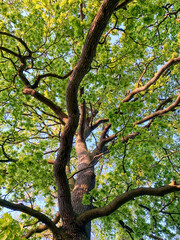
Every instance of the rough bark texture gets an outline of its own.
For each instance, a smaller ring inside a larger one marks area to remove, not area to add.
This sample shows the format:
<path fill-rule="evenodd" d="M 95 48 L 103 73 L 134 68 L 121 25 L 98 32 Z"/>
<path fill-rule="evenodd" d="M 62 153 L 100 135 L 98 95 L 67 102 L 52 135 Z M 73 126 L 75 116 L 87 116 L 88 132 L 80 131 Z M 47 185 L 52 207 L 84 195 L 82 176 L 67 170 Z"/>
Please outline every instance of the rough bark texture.
<path fill-rule="evenodd" d="M 83 205 L 82 202 L 83 195 L 88 193 L 94 188 L 95 184 L 95 180 L 94 167 L 88 168 L 91 163 L 91 159 L 89 156 L 89 154 L 84 140 L 79 137 L 78 136 L 76 143 L 76 151 L 78 159 L 78 171 L 80 171 L 77 175 L 76 179 L 76 183 L 71 195 L 72 204 L 74 212 L 79 215 L 91 209 L 91 205 Z M 88 238 L 89 240 L 90 238 L 91 224 L 89 223 L 85 228 Z"/>

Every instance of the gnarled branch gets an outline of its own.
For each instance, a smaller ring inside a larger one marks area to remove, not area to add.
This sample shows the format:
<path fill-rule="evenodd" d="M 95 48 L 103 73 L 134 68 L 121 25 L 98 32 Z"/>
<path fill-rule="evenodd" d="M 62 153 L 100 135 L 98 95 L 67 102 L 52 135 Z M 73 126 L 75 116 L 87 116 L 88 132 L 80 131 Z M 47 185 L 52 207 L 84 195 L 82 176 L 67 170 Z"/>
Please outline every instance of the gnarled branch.
<path fill-rule="evenodd" d="M 70 153 L 72 148 L 73 138 L 76 130 L 78 126 L 79 118 L 79 113 L 77 95 L 80 83 L 89 70 L 93 59 L 96 54 L 96 49 L 99 42 L 101 36 L 104 30 L 107 25 L 110 18 L 119 2 L 119 0 L 113 0 L 115 1 L 108 0 L 104 0 L 99 10 L 92 23 L 84 44 L 81 55 L 77 63 L 74 68 L 68 83 L 66 93 L 66 102 L 68 114 L 68 120 L 65 126 L 61 136 L 61 146 L 56 159 L 54 166 L 54 172 L 58 188 L 59 204 L 60 213 L 64 224 L 68 226 L 70 223 L 69 219 L 74 219 L 75 217 L 72 210 L 71 198 L 67 178 L 65 171 L 65 168 L 70 158 Z"/>
<path fill-rule="evenodd" d="M 13 38 L 20 42 L 22 44 L 29 54 L 31 57 L 32 52 L 31 51 L 25 42 L 25 41 L 22 40 L 24 39 L 15 36 L 15 35 L 5 32 L 0 31 L 0 35 L 5 35 Z"/>

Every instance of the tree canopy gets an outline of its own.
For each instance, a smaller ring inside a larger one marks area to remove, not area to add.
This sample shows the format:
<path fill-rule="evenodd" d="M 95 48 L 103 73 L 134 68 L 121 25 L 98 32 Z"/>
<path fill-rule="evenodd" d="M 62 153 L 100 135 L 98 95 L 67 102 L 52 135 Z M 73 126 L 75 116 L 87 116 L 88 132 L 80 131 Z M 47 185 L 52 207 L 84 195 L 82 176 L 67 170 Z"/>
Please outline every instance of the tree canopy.
<path fill-rule="evenodd" d="M 0 240 L 35 239 L 91 239 L 104 239 L 148 239 L 179 239 L 180 205 L 179 199 L 180 183 L 180 125 L 180 91 L 180 58 L 179 54 L 180 44 L 180 8 L 177 0 L 92 0 L 0 0 L 0 156 L 0 204 L 1 208 L 0 229 Z"/>

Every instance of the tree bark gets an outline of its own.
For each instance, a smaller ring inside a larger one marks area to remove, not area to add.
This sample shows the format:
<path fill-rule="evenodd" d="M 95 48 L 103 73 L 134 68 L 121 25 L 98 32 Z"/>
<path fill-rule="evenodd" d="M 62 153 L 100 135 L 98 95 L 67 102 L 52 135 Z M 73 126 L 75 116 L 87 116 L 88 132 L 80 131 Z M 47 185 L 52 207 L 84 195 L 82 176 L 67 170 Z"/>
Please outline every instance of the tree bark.
<path fill-rule="evenodd" d="M 89 205 L 84 205 L 83 206 L 82 201 L 84 194 L 87 194 L 94 188 L 95 184 L 95 180 L 94 167 L 89 168 L 90 162 L 91 164 L 91 159 L 89 155 L 85 141 L 85 140 L 78 135 L 76 142 L 76 150 L 78 161 L 78 169 L 79 173 L 77 175 L 75 186 L 71 194 L 71 198 L 73 209 L 74 212 L 78 215 L 79 215 L 83 213 L 92 208 L 91 202 Z M 87 235 L 87 239 L 90 239 L 91 225 L 90 221 L 85 227 L 86 235 Z M 86 169 L 82 171 L 80 171 L 82 169 Z"/>

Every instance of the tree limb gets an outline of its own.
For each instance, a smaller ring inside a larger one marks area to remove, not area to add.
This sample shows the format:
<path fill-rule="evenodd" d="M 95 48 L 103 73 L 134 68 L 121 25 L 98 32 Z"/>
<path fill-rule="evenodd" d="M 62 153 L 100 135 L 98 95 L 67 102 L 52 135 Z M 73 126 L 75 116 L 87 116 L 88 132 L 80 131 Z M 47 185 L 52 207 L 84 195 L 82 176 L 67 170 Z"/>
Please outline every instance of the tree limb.
<path fill-rule="evenodd" d="M 17 52 L 11 51 L 11 50 L 4 47 L 0 46 L 0 50 L 5 51 L 5 52 L 10 54 L 18 58 L 20 57 L 19 54 L 15 53 Z"/>
<path fill-rule="evenodd" d="M 101 124 L 105 123 L 109 121 L 109 119 L 100 119 L 96 121 L 93 125 L 88 128 L 85 129 L 85 138 L 87 138 L 92 132 L 93 131 Z"/>
<path fill-rule="evenodd" d="M 13 159 L 10 157 L 8 155 L 5 151 L 4 146 L 6 142 L 8 139 L 6 139 L 1 146 L 2 150 L 2 151 L 4 155 L 7 159 L 8 160 L 0 160 L 0 162 L 14 162 L 14 163 L 18 161 L 15 159 Z"/>
<path fill-rule="evenodd" d="M 48 73 L 40 75 L 37 76 L 36 79 L 35 83 L 32 85 L 32 89 L 33 89 L 37 88 L 41 79 L 48 77 L 53 77 L 59 79 L 65 79 L 71 75 L 72 73 L 72 69 L 70 72 L 63 76 L 61 76 L 57 74 L 52 73 Z"/>
<path fill-rule="evenodd" d="M 165 70 L 169 68 L 171 65 L 176 64 L 179 62 L 180 62 L 180 57 L 175 58 L 171 59 L 167 62 L 167 63 L 163 65 L 151 80 L 143 86 L 135 89 L 125 97 L 122 101 L 123 102 L 127 102 L 133 98 L 133 96 L 140 92 L 141 92 L 147 89 L 158 80 Z"/>
<path fill-rule="evenodd" d="M 116 11 L 120 9 L 124 9 L 128 3 L 132 2 L 134 0 L 124 0 L 123 2 L 119 3 L 115 9 L 115 11 Z"/>
<path fill-rule="evenodd" d="M 26 206 L 22 204 L 15 204 L 3 199 L 0 199 L 0 206 L 5 207 L 12 210 L 17 211 L 19 211 L 27 214 L 38 219 L 38 220 L 47 225 L 50 230 L 55 234 L 59 233 L 57 232 L 59 231 L 54 222 L 53 222 L 45 215 L 38 211 Z"/>
<path fill-rule="evenodd" d="M 21 237 L 24 238 L 29 238 L 35 233 L 40 233 L 48 229 L 48 226 L 46 225 L 42 225 L 40 226 L 39 226 L 30 230 L 30 231 L 23 236 Z M 55 217 L 52 222 L 55 224 L 57 224 L 59 222 L 60 218 L 60 216 L 58 212 L 55 216 Z"/>
<path fill-rule="evenodd" d="M 143 123 L 158 116 L 164 115 L 163 114 L 168 112 L 174 110 L 175 106 L 176 108 L 180 102 L 180 93 L 179 93 L 177 98 L 176 101 L 166 108 L 165 109 L 156 111 L 153 113 L 140 120 L 133 123 L 135 125 Z"/>
<path fill-rule="evenodd" d="M 30 87 L 25 87 L 23 90 L 23 94 L 27 95 L 31 95 L 32 96 L 49 107 L 50 107 L 59 118 L 62 122 L 63 125 L 65 125 L 65 123 L 67 120 L 67 116 L 62 110 L 62 109 L 49 99 L 44 96 L 38 92 L 33 89 L 29 88 Z"/>
<path fill-rule="evenodd" d="M 80 215 L 77 219 L 78 224 L 81 226 L 96 218 L 97 218 L 110 215 L 112 213 L 124 204 L 132 200 L 136 197 L 147 195 L 152 196 L 163 196 L 166 194 L 173 192 L 180 191 L 180 184 L 175 182 L 176 181 L 172 181 L 172 183 L 168 185 L 163 186 L 158 188 L 139 188 L 126 192 L 119 196 L 114 199 L 114 200 L 104 207 L 101 207 L 90 210 Z"/>
<path fill-rule="evenodd" d="M 81 139 L 83 139 L 86 137 L 84 136 L 85 130 L 86 114 L 86 103 L 84 99 L 82 99 L 82 103 L 80 105 L 80 120 L 78 134 Z M 80 96 L 81 98 L 84 92 L 84 88 L 81 88 L 80 91 Z"/>
<path fill-rule="evenodd" d="M 149 236 L 149 237 L 157 240 L 163 240 L 163 239 L 159 237 L 152 234 L 150 235 Z"/>
<path fill-rule="evenodd" d="M 5 32 L 0 31 L 0 35 L 5 35 L 13 38 L 20 42 L 22 44 L 29 54 L 31 57 L 32 52 L 31 51 L 27 45 L 22 39 L 23 38 L 16 37 L 15 35 Z"/>

